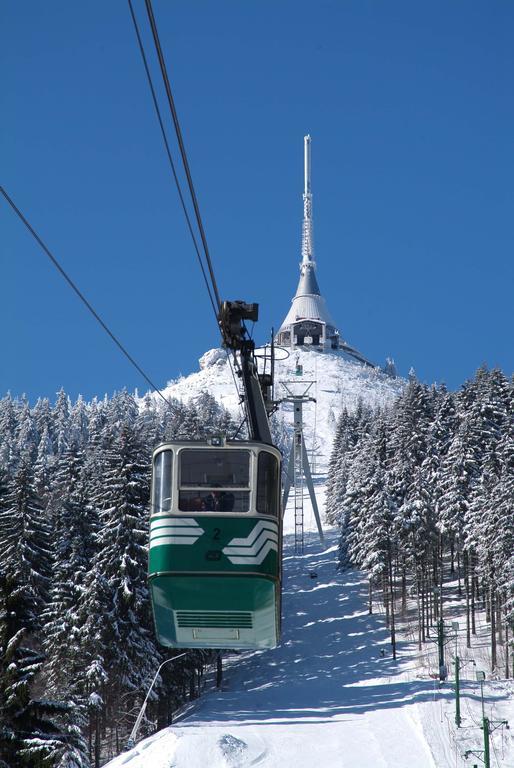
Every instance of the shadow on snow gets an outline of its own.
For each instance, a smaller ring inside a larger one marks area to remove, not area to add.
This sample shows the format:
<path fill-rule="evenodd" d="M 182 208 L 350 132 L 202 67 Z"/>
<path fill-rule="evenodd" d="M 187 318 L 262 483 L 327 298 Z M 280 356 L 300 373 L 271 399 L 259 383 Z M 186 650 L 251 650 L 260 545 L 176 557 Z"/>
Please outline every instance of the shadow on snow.
<path fill-rule="evenodd" d="M 372 710 L 392 708 L 430 699 L 433 695 L 432 683 L 428 681 L 409 682 L 395 679 L 401 672 L 407 649 L 411 647 L 408 643 L 398 643 L 398 660 L 394 661 L 390 653 L 389 634 L 383 617 L 367 614 L 367 582 L 360 573 L 353 571 L 341 573 L 336 570 L 336 556 L 335 533 L 330 533 L 324 549 L 314 534 L 306 534 L 305 555 L 294 557 L 292 536 L 287 536 L 284 551 L 284 586 L 283 593 L 284 621 L 281 645 L 274 650 L 241 655 L 227 671 L 223 690 L 210 695 L 200 710 L 181 723 L 182 728 L 208 722 L 214 725 L 224 722 L 307 722 L 324 722 L 336 717 L 348 718 Z M 311 579 L 312 571 L 318 575 Z"/>

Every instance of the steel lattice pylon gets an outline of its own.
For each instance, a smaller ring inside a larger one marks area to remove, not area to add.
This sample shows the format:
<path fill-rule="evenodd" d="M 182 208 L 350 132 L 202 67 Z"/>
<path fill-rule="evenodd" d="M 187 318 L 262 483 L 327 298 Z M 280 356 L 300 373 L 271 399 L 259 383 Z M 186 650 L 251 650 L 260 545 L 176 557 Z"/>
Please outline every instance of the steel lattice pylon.
<path fill-rule="evenodd" d="M 285 510 L 292 484 L 294 488 L 295 554 L 303 554 L 304 546 L 304 486 L 307 485 L 320 538 L 323 543 L 323 532 L 316 498 L 310 468 L 303 432 L 303 403 L 316 401 L 308 393 L 314 381 L 297 381 L 293 382 L 281 382 L 287 396 L 280 401 L 293 403 L 294 411 L 294 431 L 287 468 L 283 494 L 283 509 Z"/>
<path fill-rule="evenodd" d="M 295 553 L 303 553 L 304 545 L 304 518 L 303 501 L 304 485 L 302 445 L 302 437 L 301 433 L 297 434 L 296 430 L 293 439 L 295 444 L 294 447 L 294 478 L 295 520 Z"/>

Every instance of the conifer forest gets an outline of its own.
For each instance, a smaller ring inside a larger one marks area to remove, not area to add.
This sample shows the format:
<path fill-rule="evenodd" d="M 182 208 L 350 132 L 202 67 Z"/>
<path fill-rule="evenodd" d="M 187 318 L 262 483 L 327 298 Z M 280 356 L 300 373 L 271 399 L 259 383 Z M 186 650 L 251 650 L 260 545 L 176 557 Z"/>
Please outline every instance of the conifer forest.
<path fill-rule="evenodd" d="M 190 404 L 137 399 L 125 392 L 87 403 L 80 397 L 74 404 L 63 390 L 54 404 L 43 398 L 34 405 L 7 395 L 0 402 L 0 768 L 97 768 L 122 750 L 158 665 L 179 652 L 165 652 L 155 641 L 146 579 L 149 523 L 150 461 L 152 449 L 165 439 L 193 439 L 216 433 L 235 434 L 238 426 L 207 392 Z M 450 582 L 465 601 L 467 643 L 471 645 L 477 611 L 486 609 L 490 630 L 491 673 L 506 677 L 513 675 L 512 635 L 514 618 L 514 465 L 513 384 L 501 371 L 482 369 L 457 392 L 426 386 L 412 377 L 393 406 L 376 411 L 363 406 L 351 413 L 344 410 L 338 422 L 327 479 L 326 521 L 340 530 L 339 566 L 360 568 L 369 579 L 369 610 L 381 600 L 395 655 L 395 629 L 409 605 L 416 604 L 416 634 L 420 649 L 445 611 Z M 176 709 L 200 694 L 207 670 L 216 669 L 216 651 L 192 651 L 161 671 L 151 697 L 140 735 L 168 725 Z M 275 436 L 285 449 L 285 433 Z"/>
<path fill-rule="evenodd" d="M 514 675 L 512 634 L 514 622 L 514 387 L 501 371 L 482 369 L 455 394 L 442 387 L 426 387 L 413 377 L 391 409 L 376 413 L 361 408 L 351 415 L 344 411 L 338 423 L 327 483 L 327 519 L 341 528 L 339 565 L 359 567 L 369 578 L 369 611 L 376 591 L 384 605 L 394 656 L 396 619 L 405 617 L 408 598 L 417 602 L 417 639 L 420 650 L 434 624 L 445 618 L 445 597 L 449 595 L 449 584 L 456 582 L 458 595 L 465 599 L 465 630 L 468 649 L 476 630 L 476 610 L 484 608 L 490 628 L 490 673 L 507 677 Z"/>
<path fill-rule="evenodd" d="M 206 393 L 193 405 L 155 403 L 148 397 L 142 410 L 127 392 L 87 404 L 80 397 L 74 405 L 62 390 L 53 407 L 43 398 L 32 409 L 26 401 L 5 396 L 0 402 L 0 768 L 59 766 L 63 768 L 98 766 L 122 750 L 150 683 L 160 663 L 168 657 L 156 644 L 146 581 L 149 520 L 150 462 L 152 448 L 167 438 L 201 438 L 214 431 L 231 434 L 236 430 L 228 414 Z M 198 695 L 205 669 L 217 659 L 212 651 L 192 651 L 172 665 L 164 666 L 147 708 L 147 720 L 160 729 L 171 722 L 171 713 L 183 702 Z"/>

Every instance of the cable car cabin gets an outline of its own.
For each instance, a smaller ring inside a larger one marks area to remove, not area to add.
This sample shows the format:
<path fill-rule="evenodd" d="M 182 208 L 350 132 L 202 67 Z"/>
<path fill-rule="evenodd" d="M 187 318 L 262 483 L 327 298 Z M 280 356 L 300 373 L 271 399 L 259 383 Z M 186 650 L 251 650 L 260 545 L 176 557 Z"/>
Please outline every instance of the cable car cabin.
<path fill-rule="evenodd" d="M 162 645 L 174 648 L 225 648 L 242 649 L 273 648 L 278 644 L 280 628 L 281 571 L 280 454 L 274 447 L 258 442 L 226 442 L 221 438 L 214 438 L 209 442 L 170 442 L 157 447 L 153 455 L 152 500 L 150 528 L 149 581 L 157 638 Z"/>

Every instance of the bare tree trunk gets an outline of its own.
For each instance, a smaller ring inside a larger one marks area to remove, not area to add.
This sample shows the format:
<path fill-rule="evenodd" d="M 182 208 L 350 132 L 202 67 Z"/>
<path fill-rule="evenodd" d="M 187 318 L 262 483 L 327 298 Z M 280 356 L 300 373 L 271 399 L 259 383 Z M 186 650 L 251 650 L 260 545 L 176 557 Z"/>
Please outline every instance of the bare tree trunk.
<path fill-rule="evenodd" d="M 169 725 L 168 716 L 167 697 L 162 696 L 158 699 L 157 706 L 157 730 L 161 730 Z"/>
<path fill-rule="evenodd" d="M 383 597 L 385 609 L 385 615 L 386 627 L 389 628 L 390 624 L 389 596 L 387 584 L 387 577 L 384 572 L 383 579 Z"/>
<path fill-rule="evenodd" d="M 421 602 L 421 607 L 420 618 L 422 633 L 422 641 L 424 642 L 426 641 L 425 622 L 425 593 L 424 582 L 422 572 L 420 578 Z"/>
<path fill-rule="evenodd" d="M 430 608 L 431 591 L 429 587 L 430 583 L 425 574 L 425 596 L 426 618 L 426 633 L 428 638 L 430 635 L 430 614 L 431 606 Z"/>
<path fill-rule="evenodd" d="M 458 586 L 458 592 L 459 598 L 462 594 L 461 577 L 461 566 L 460 549 L 458 546 L 457 551 L 457 564 Z"/>
<path fill-rule="evenodd" d="M 432 600 L 431 605 L 432 611 L 431 615 L 433 621 L 437 622 L 438 616 L 438 603 L 435 594 L 435 588 L 438 583 L 438 558 L 437 547 L 433 549 L 432 560 L 432 576 L 431 581 L 432 591 Z"/>
<path fill-rule="evenodd" d="M 396 660 L 396 647 L 395 624 L 394 592 L 393 569 L 391 549 L 391 544 L 389 540 L 388 545 L 388 556 L 390 591 L 390 595 L 391 603 L 390 607 L 391 627 L 391 640 L 393 659 Z"/>
<path fill-rule="evenodd" d="M 439 607 L 439 616 L 442 621 L 443 618 L 443 578 L 444 574 L 443 561 L 443 557 L 444 543 L 443 536 L 444 535 L 440 534 L 440 552 L 439 575 L 439 598 L 440 602 Z"/>
<path fill-rule="evenodd" d="M 216 664 L 216 687 L 219 688 L 221 687 L 223 676 L 223 672 L 222 653 L 220 650 L 217 655 Z"/>
<path fill-rule="evenodd" d="M 88 722 L 88 755 L 90 764 L 92 762 L 93 750 L 93 728 L 92 715 L 93 714 L 89 713 Z"/>
<path fill-rule="evenodd" d="M 503 644 L 504 640 L 503 639 L 503 634 L 502 611 L 502 599 L 500 594 L 496 592 L 496 604 L 497 608 L 496 623 L 498 638 L 498 643 Z"/>
<path fill-rule="evenodd" d="M 466 604 L 466 644 L 469 649 L 471 646 L 471 636 L 470 613 L 470 590 L 469 567 L 469 559 L 467 550 L 464 550 L 463 557 L 465 594 Z"/>
<path fill-rule="evenodd" d="M 489 596 L 490 616 L 491 628 L 491 667 L 493 671 L 497 665 L 497 656 L 496 633 L 496 622 L 495 599 L 494 587 L 491 582 Z"/>
<path fill-rule="evenodd" d="M 368 580 L 368 612 L 370 615 L 373 613 L 372 600 L 372 579 L 371 576 Z"/>
<path fill-rule="evenodd" d="M 95 768 L 100 768 L 100 720 L 99 713 L 95 711 L 95 747 L 94 752 Z"/>
<path fill-rule="evenodd" d="M 471 581 L 471 630 L 473 635 L 476 635 L 475 608 L 476 582 L 474 574 L 474 558 L 472 553 L 470 553 L 469 558 L 470 575 Z"/>
<path fill-rule="evenodd" d="M 418 630 L 418 650 L 422 651 L 422 638 L 424 641 L 424 634 L 422 630 L 423 621 L 422 618 L 422 605 L 420 600 L 421 594 L 421 582 L 419 574 L 416 575 L 417 587 L 417 608 Z"/>
<path fill-rule="evenodd" d="M 505 603 L 505 676 L 507 680 L 509 677 L 509 625 L 508 620 L 507 607 Z"/>
<path fill-rule="evenodd" d="M 407 610 L 407 587 L 406 570 L 405 563 L 402 567 L 402 578 L 401 583 L 402 587 L 401 602 L 401 613 L 402 617 L 405 617 Z"/>

